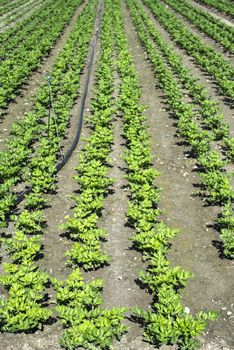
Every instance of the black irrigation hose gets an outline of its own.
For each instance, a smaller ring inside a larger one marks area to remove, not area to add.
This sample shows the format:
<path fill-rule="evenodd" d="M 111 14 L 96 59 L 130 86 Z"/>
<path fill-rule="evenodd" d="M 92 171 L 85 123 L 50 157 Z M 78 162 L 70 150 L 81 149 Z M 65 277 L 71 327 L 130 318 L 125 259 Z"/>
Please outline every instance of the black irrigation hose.
<path fill-rule="evenodd" d="M 94 39 L 92 45 L 92 50 L 88 66 L 88 71 L 86 80 L 84 93 L 82 97 L 81 104 L 81 109 L 80 111 L 76 134 L 74 139 L 70 147 L 66 153 L 63 158 L 56 166 L 56 174 L 61 170 L 68 161 L 70 158 L 73 152 L 76 148 L 80 138 L 82 128 L 84 113 L 85 104 L 88 92 L 89 85 L 90 81 L 94 58 L 96 48 L 97 40 L 99 36 L 100 28 L 100 22 L 102 10 L 102 7 L 103 3 L 101 3 L 101 7 L 98 12 L 97 21 L 97 26 Z M 32 187 L 27 188 L 27 189 L 20 193 L 16 199 L 14 206 L 15 206 L 22 202 L 26 195 L 30 193 L 32 191 Z"/>

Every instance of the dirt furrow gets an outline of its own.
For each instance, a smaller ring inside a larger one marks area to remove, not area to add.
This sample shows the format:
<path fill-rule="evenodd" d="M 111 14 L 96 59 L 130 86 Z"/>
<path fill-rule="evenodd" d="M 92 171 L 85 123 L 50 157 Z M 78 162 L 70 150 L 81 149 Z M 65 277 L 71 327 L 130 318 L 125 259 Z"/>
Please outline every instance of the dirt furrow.
<path fill-rule="evenodd" d="M 27 82 L 20 90 L 17 95 L 16 99 L 9 104 L 3 119 L 0 119 L 0 151 L 4 150 L 4 142 L 10 135 L 11 130 L 11 126 L 13 122 L 22 118 L 24 114 L 31 110 L 33 104 L 33 100 L 35 96 L 40 85 L 46 81 L 47 77 L 47 73 L 50 72 L 58 56 L 70 34 L 77 19 L 85 5 L 86 0 L 75 12 L 71 20 L 65 29 L 63 33 L 54 45 L 48 56 L 44 58 L 40 67 L 36 71 L 32 73 Z"/>
<path fill-rule="evenodd" d="M 195 190 L 194 184 L 199 183 L 199 179 L 194 162 L 195 161 L 186 157 L 186 149 L 180 139 L 176 137 L 176 122 L 168 111 L 162 91 L 155 87 L 155 79 L 149 65 L 146 61 L 144 51 L 140 45 L 128 12 L 124 5 L 125 22 L 126 30 L 135 64 L 139 74 L 143 92 L 142 102 L 149 106 L 147 112 L 149 128 L 152 139 L 152 146 L 155 157 L 155 166 L 162 173 L 157 182 L 162 188 L 161 198 L 159 206 L 163 211 L 162 218 L 168 221 L 171 226 L 179 228 L 181 232 L 173 242 L 169 258 L 171 259 L 173 265 L 178 264 L 184 268 L 192 271 L 195 275 L 194 279 L 190 281 L 183 294 L 184 304 L 192 311 L 215 309 L 220 315 L 219 320 L 210 325 L 207 334 L 203 336 L 204 349 L 220 349 L 226 344 L 228 349 L 234 349 L 234 340 L 232 335 L 234 306 L 232 302 L 234 297 L 234 286 L 231 277 L 234 266 L 232 262 L 220 259 L 215 244 L 220 237 L 210 226 L 216 214 L 216 207 L 205 207 L 200 198 L 191 198 L 191 193 Z M 215 347 L 209 347 L 213 343 Z"/>
<path fill-rule="evenodd" d="M 160 34 L 167 42 L 167 43 L 171 45 L 177 54 L 181 55 L 183 64 L 186 68 L 190 69 L 192 73 L 198 80 L 200 82 L 205 85 L 208 92 L 211 98 L 218 102 L 221 111 L 224 115 L 224 119 L 230 126 L 230 134 L 234 137 L 234 117 L 233 110 L 230 105 L 230 104 L 226 102 L 225 98 L 222 94 L 218 89 L 217 85 L 214 80 L 210 77 L 208 73 L 203 70 L 201 66 L 196 63 L 192 56 L 189 55 L 172 40 L 169 34 L 159 23 L 147 7 L 143 5 L 146 12 L 150 17 L 150 18 L 154 23 L 157 30 Z"/>

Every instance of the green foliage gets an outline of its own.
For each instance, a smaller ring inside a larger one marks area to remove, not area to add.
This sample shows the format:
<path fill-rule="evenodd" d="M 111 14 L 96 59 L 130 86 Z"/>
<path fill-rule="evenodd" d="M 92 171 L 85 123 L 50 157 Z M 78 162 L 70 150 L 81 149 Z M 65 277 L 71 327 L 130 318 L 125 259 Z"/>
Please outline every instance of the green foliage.
<path fill-rule="evenodd" d="M 208 192 L 209 196 L 209 201 L 212 203 L 219 203 L 224 204 L 234 199 L 234 193 L 231 186 L 228 176 L 223 172 L 219 171 L 211 171 L 213 170 L 201 174 L 202 182 L 205 186 Z"/>
<path fill-rule="evenodd" d="M 42 328 L 42 325 L 48 321 L 52 314 L 50 310 L 44 308 L 42 304 L 43 303 L 44 295 L 43 291 L 45 286 L 48 282 L 48 275 L 42 272 L 28 259 L 29 249 L 25 248 L 24 255 L 21 265 L 15 264 L 5 264 L 5 270 L 7 274 L 0 276 L 0 283 L 6 287 L 8 291 L 8 298 L 2 297 L 0 299 L 0 326 L 1 330 L 15 333 L 18 332 L 33 330 Z M 15 249 L 12 244 L 10 248 L 11 252 L 15 258 L 15 260 L 19 260 L 20 252 Z M 35 254 L 36 249 L 35 248 L 31 254 Z M 22 246 L 22 238 L 20 242 Z"/>
<path fill-rule="evenodd" d="M 204 190 L 202 193 L 209 203 L 223 206 L 228 202 L 233 202 L 233 192 L 230 182 L 230 175 L 224 168 L 233 158 L 233 139 L 229 135 L 229 126 L 225 121 L 217 102 L 210 97 L 207 88 L 197 80 L 190 70 L 184 67 L 182 58 L 162 37 L 155 27 L 154 23 L 138 1 L 127 1 L 140 40 L 145 49 L 148 59 L 151 61 L 158 84 L 163 90 L 172 111 L 178 119 L 178 128 L 180 134 L 192 148 L 192 154 L 197 157 Z M 191 34 L 176 16 L 160 4 L 157 0 L 153 3 L 147 0 L 143 1 L 156 16 L 159 21 L 169 32 L 176 41 L 201 65 L 216 79 L 224 92 L 229 98 L 233 98 L 233 83 L 231 78 L 233 71 L 228 62 L 219 55 L 202 43 L 198 37 Z M 226 159 L 222 159 L 220 152 L 212 151 L 214 140 L 223 140 L 226 146 L 225 153 Z M 133 135 L 132 130 L 139 135 L 139 122 L 142 118 L 137 117 L 136 127 L 131 125 L 131 132 L 129 136 Z M 185 88 L 189 93 L 193 103 L 185 102 L 183 92 Z M 179 0 L 179 10 L 187 6 L 186 0 Z M 229 246 L 231 241 L 231 236 L 228 230 L 222 237 L 227 237 Z M 136 210 L 130 209 L 130 216 L 137 217 Z M 125 135 L 128 136 L 128 127 L 124 126 Z M 136 187 L 131 184 L 129 188 L 135 192 Z M 171 4 L 175 5 L 175 0 L 166 0 Z M 135 156 L 133 170 L 137 168 Z M 147 158 L 143 150 L 143 158 Z M 141 228 L 147 228 L 146 223 Z M 141 161 L 139 156 L 139 166 Z M 133 221 L 131 217 L 130 224 Z M 126 162 L 128 157 L 127 153 Z"/>
<path fill-rule="evenodd" d="M 205 4 L 212 8 L 216 8 L 218 10 L 222 13 L 229 15 L 234 16 L 234 9 L 232 3 L 228 1 L 226 2 L 222 1 L 221 3 L 219 0 L 200 0 L 198 1 L 202 4 Z"/>
<path fill-rule="evenodd" d="M 20 230 L 26 234 L 37 234 L 42 233 L 43 228 L 45 225 L 45 220 L 44 215 L 41 210 L 36 210 L 31 212 L 27 210 L 23 210 L 17 218 L 16 222 L 15 224 L 16 228 Z"/>
<path fill-rule="evenodd" d="M 31 210 L 40 210 L 44 208 L 46 204 L 46 202 L 45 198 L 42 197 L 39 191 L 39 188 L 34 188 L 34 191 L 30 193 L 31 194 L 25 196 L 26 203 L 25 204 L 26 209 Z"/>
<path fill-rule="evenodd" d="M 139 276 L 141 281 L 148 286 L 149 289 L 153 291 L 158 289 L 161 285 L 166 284 L 172 286 L 176 290 L 180 289 L 186 286 L 187 280 L 194 276 L 189 272 L 185 271 L 180 267 L 169 267 L 169 262 L 164 256 L 164 250 L 159 247 L 158 252 L 151 255 L 151 260 L 146 272 L 141 272 Z"/>
<path fill-rule="evenodd" d="M 233 259 L 234 257 L 234 237 L 233 228 L 225 228 L 221 229 L 221 235 L 220 233 L 221 238 L 224 243 L 224 254 L 228 257 Z"/>
<path fill-rule="evenodd" d="M 77 168 L 77 175 L 73 177 L 79 186 L 80 194 L 73 196 L 76 204 L 73 217 L 66 217 L 66 222 L 62 227 L 73 241 L 76 241 L 73 245 L 70 251 L 65 254 L 69 257 L 68 263 L 74 267 L 80 266 L 87 270 L 96 269 L 104 265 L 109 261 L 109 257 L 101 252 L 101 243 L 107 235 L 107 231 L 98 227 L 98 222 L 101 212 L 103 206 L 104 198 L 113 183 L 113 179 L 109 178 L 108 174 L 109 168 L 109 156 L 113 140 L 112 119 L 115 109 L 113 99 L 113 93 L 114 71 L 113 64 L 110 64 L 113 52 L 113 39 L 109 34 L 109 30 L 105 29 L 107 24 L 110 26 L 109 19 L 105 18 L 101 42 L 102 48 L 99 63 L 96 74 L 96 81 L 92 103 L 92 114 L 89 119 L 89 123 L 91 127 L 90 135 L 85 140 L 85 145 L 79 156 L 79 164 Z"/>
<path fill-rule="evenodd" d="M 133 237 L 133 240 L 135 245 L 147 258 L 151 258 L 159 251 L 164 254 L 167 253 L 169 246 L 169 240 L 178 234 L 178 230 L 169 228 L 165 223 L 161 222 L 157 224 L 156 224 L 155 228 L 149 231 L 142 231 L 141 233 L 137 234 Z"/>
<path fill-rule="evenodd" d="M 227 228 L 232 229 L 234 228 L 234 219 L 232 203 L 231 201 L 225 204 L 219 217 L 217 220 L 218 224 L 223 228 Z"/>
<path fill-rule="evenodd" d="M 144 0 L 144 2 L 151 10 L 159 22 L 169 33 L 173 39 L 178 44 L 190 55 L 194 58 L 196 62 L 204 68 L 218 83 L 224 94 L 229 98 L 233 99 L 233 80 L 232 82 L 233 69 L 227 59 L 225 59 L 210 46 L 205 44 L 201 38 L 197 35 L 192 33 L 182 22 L 176 15 L 158 1 L 151 2 L 148 0 Z M 205 27 L 212 30 L 214 35 L 218 35 L 219 31 L 211 29 L 210 25 Z M 186 13 L 192 10 L 190 8 Z M 221 39 L 223 44 L 223 36 Z M 232 48 L 230 47 L 233 51 L 233 45 Z"/>
<path fill-rule="evenodd" d="M 101 253 L 100 243 L 96 240 L 89 240 L 92 242 L 87 242 L 86 244 L 76 243 L 74 243 L 71 250 L 66 253 L 68 254 L 66 254 L 70 259 L 68 260 L 68 264 L 72 264 L 72 266 L 77 266 L 75 265 L 81 266 L 86 270 L 91 270 L 99 268 L 107 264 L 107 262 L 111 259 L 106 255 Z"/>
<path fill-rule="evenodd" d="M 55 5 L 53 1 L 49 1 L 46 6 L 42 6 L 32 14 L 29 18 L 25 19 L 20 23 L 16 24 L 15 28 L 8 29 L 5 33 L 1 33 L 0 37 L 1 47 L 1 57 L 3 57 L 0 74 L 1 83 L 0 94 L 0 115 L 8 102 L 15 97 L 16 92 L 27 79 L 32 71 L 37 68 L 44 56 L 48 54 L 51 50 L 52 45 L 62 32 L 78 6 L 82 2 L 79 0 L 74 0 L 65 5 L 61 0 L 57 4 L 58 6 L 55 11 Z M 35 30 L 39 25 L 41 30 Z"/>
<path fill-rule="evenodd" d="M 67 330 L 65 330 L 64 334 L 61 340 L 61 345 L 66 349 L 72 350 L 77 348 L 77 346 L 81 346 L 86 349 L 95 350 L 103 349 L 103 350 L 112 348 L 112 344 L 114 339 L 120 340 L 121 336 L 127 331 L 127 327 L 121 324 L 121 322 L 124 318 L 123 314 L 126 309 L 118 309 L 104 310 L 100 308 L 86 312 L 85 318 L 80 309 L 75 315 L 76 322 Z"/>
<path fill-rule="evenodd" d="M 19 284 L 17 283 L 11 286 L 9 293 L 9 301 L 7 301 L 2 297 L 0 297 L 0 326 L 3 331 L 11 332 L 14 333 L 38 329 L 42 329 L 42 325 L 48 321 L 51 316 L 51 311 L 41 307 L 37 302 L 38 292 L 34 292 L 30 290 L 30 297 L 26 297 L 27 290 Z"/>
<path fill-rule="evenodd" d="M 56 308 L 58 315 L 64 326 L 65 330 L 61 340 L 61 345 L 66 349 L 73 350 L 80 346 L 86 349 L 111 349 L 114 338 L 120 339 L 121 335 L 126 332 L 126 326 L 121 324 L 126 310 L 122 308 L 114 308 L 106 311 L 98 306 L 103 302 L 99 295 L 103 287 L 103 282 L 100 280 L 94 280 L 88 283 L 85 283 L 79 269 L 75 269 L 64 283 L 54 280 L 54 287 L 56 291 L 56 297 L 58 305 Z"/>
<path fill-rule="evenodd" d="M 49 95 L 48 82 L 43 83 L 35 96 L 33 110 L 29 112 L 19 121 L 13 124 L 12 136 L 6 143 L 5 151 L 0 153 L 0 175 L 3 185 L 7 184 L 3 192 L 0 191 L 1 221 L 0 225 L 5 226 L 10 211 L 15 202 L 14 197 L 9 205 L 9 193 L 17 183 L 23 181 L 33 186 L 33 192 L 38 193 L 53 192 L 56 188 L 56 169 L 55 165 L 58 159 L 59 151 L 59 142 L 64 137 L 70 115 L 70 111 L 77 96 L 77 92 L 79 85 L 79 81 L 88 49 L 89 41 L 92 34 L 95 12 L 93 9 L 94 2 L 90 1 L 79 16 L 67 41 L 60 53 L 53 67 L 51 74 L 51 81 L 54 107 L 57 115 L 57 128 L 51 119 L 49 138 L 47 132 L 47 126 L 42 122 L 48 114 Z M 54 16 L 47 18 L 43 25 L 50 28 L 47 32 L 46 37 L 41 41 L 41 32 L 33 32 L 36 36 L 40 35 L 40 40 L 36 52 L 32 53 L 32 56 L 25 53 L 23 61 L 18 64 L 11 60 L 18 68 L 13 70 L 8 67 L 9 77 L 14 70 L 16 86 L 10 84 L 11 79 L 5 79 L 6 83 L 9 83 L 13 89 L 17 88 L 27 76 L 24 71 L 31 72 L 32 66 L 29 62 L 33 61 L 33 65 L 41 59 L 46 52 L 46 47 L 50 49 L 49 43 L 60 31 L 70 17 L 79 0 L 73 0 L 64 8 L 64 12 L 61 16 L 62 7 Z M 36 209 L 41 209 L 44 205 L 44 201 L 36 195 L 32 196 L 30 194 L 26 205 L 29 210 Z M 24 36 L 23 45 L 29 40 L 30 44 L 26 51 L 30 48 L 31 53 L 34 34 L 33 37 L 25 41 Z M 44 15 L 53 10 L 49 6 L 42 11 Z M 38 142 L 33 158 L 31 157 L 35 147 L 32 147 L 35 142 Z M 3 86 L 0 90 L 0 101 L 1 99 L 1 94 L 6 92 Z M 50 25 L 51 21 L 56 22 L 51 28 Z M 16 51 L 20 55 L 21 46 Z M 41 53 L 41 43 L 44 49 Z M 20 80 L 16 77 L 20 74 Z M 15 53 L 18 61 L 19 56 Z M 59 135 L 59 140 L 57 136 L 57 130 Z M 9 187 L 9 180 L 12 182 Z M 20 35 L 17 31 L 17 37 Z M 52 7 L 56 6 L 51 3 Z M 28 26 L 31 27 L 30 21 Z M 3 67 L 2 75 L 5 68 Z"/>
<path fill-rule="evenodd" d="M 134 309 L 134 314 L 146 324 L 144 335 L 147 340 L 159 346 L 163 344 L 177 344 L 182 349 L 188 349 L 186 350 L 196 349 L 199 347 L 199 343 L 196 339 L 206 328 L 208 320 L 215 320 L 217 317 L 216 313 L 212 312 L 205 313 L 201 312 L 194 318 L 192 315 L 187 314 L 180 301 L 180 295 L 175 292 L 172 286 L 163 283 L 158 289 L 157 298 L 158 302 L 154 304 L 154 309 L 147 312 L 137 308 Z"/>
<path fill-rule="evenodd" d="M 164 344 L 176 344 L 182 349 L 195 349 L 199 345 L 196 339 L 206 327 L 206 319 L 214 319 L 214 315 L 201 313 L 194 317 L 186 313 L 181 301 L 180 292 L 192 274 L 177 266 L 171 267 L 166 255 L 170 246 L 170 240 L 178 234 L 178 230 L 169 228 L 164 222 L 157 222 L 159 212 L 157 205 L 159 198 L 159 192 L 154 183 L 158 173 L 152 169 L 149 138 L 144 122 L 144 118 L 141 114 L 143 109 L 139 102 L 141 94 L 137 77 L 128 50 L 128 46 L 123 33 L 123 24 L 117 0 L 116 2 L 117 12 L 115 16 L 115 29 L 117 38 L 118 64 L 121 80 L 119 99 L 119 107 L 123 115 L 124 125 L 124 135 L 128 149 L 124 158 L 128 167 L 127 178 L 131 195 L 128 213 L 129 222 L 136 232 L 133 238 L 134 246 L 143 253 L 143 260 L 148 260 L 149 264 L 146 271 L 140 272 L 140 279 L 153 294 L 153 300 L 157 301 L 149 312 L 139 309 L 133 310 L 134 315 L 138 317 L 145 329 L 145 338 L 158 346 Z M 138 6 L 138 2 L 126 1 L 133 15 L 137 30 L 149 57 L 154 66 L 156 75 L 168 99 L 169 103 L 179 120 L 181 131 L 192 146 L 194 154 L 200 155 L 209 152 L 211 138 L 208 132 L 201 130 L 193 120 L 193 106 L 183 102 L 180 87 L 170 71 L 166 66 L 145 33 L 144 24 L 139 24 L 141 14 L 134 10 Z"/>
<path fill-rule="evenodd" d="M 9 215 L 10 210 L 11 210 L 15 203 L 16 196 L 12 194 L 8 194 L 3 197 L 5 198 L 0 199 L 0 227 L 4 227 L 7 226 L 7 219 Z"/>
<path fill-rule="evenodd" d="M 68 277 L 65 282 L 60 282 L 55 279 L 52 280 L 53 284 L 56 294 L 56 300 L 60 306 L 64 305 L 68 305 L 72 307 L 83 308 L 91 309 L 91 308 L 99 305 L 102 303 L 102 299 L 100 298 L 99 294 L 102 290 L 103 286 L 103 280 L 94 280 L 89 283 L 85 283 L 85 282 L 80 270 L 77 267 Z M 68 324 L 66 323 L 70 321 L 64 319 L 64 324 Z"/>
<path fill-rule="evenodd" d="M 113 99 L 114 68 L 112 64 L 113 44 L 113 38 L 110 34 L 113 20 L 109 14 L 108 7 L 105 7 L 101 38 L 101 49 L 99 62 L 96 74 L 96 81 L 92 103 L 92 114 L 89 120 L 91 135 L 85 139 L 85 145 L 79 156 L 79 164 L 77 168 L 77 174 L 74 178 L 79 186 L 79 194 L 71 197 L 75 200 L 74 217 L 66 217 L 66 222 L 62 227 L 74 242 L 70 250 L 65 253 L 69 258 L 68 262 L 74 270 L 65 282 L 53 281 L 58 305 L 56 309 L 64 327 L 64 331 L 60 344 L 65 348 L 71 350 L 81 347 L 87 349 L 110 349 L 115 338 L 119 339 L 126 331 L 126 327 L 122 323 L 126 309 L 115 308 L 108 310 L 98 307 L 102 302 L 100 295 L 103 285 L 102 281 L 96 280 L 85 283 L 79 269 L 75 269 L 78 265 L 86 270 L 93 270 L 99 268 L 108 263 L 109 257 L 101 252 L 101 243 L 107 235 L 106 231 L 98 226 L 98 221 L 101 213 L 105 197 L 114 181 L 108 177 L 109 165 L 109 156 L 113 139 L 112 120 L 115 109 Z"/>
<path fill-rule="evenodd" d="M 231 29 L 228 25 L 224 23 L 220 23 L 220 19 L 217 19 L 206 11 L 202 9 L 195 6 L 191 6 L 186 0 L 166 0 L 166 3 L 170 5 L 175 11 L 181 14 L 202 31 L 219 43 L 228 51 L 231 53 L 234 53 L 233 38 Z"/>
<path fill-rule="evenodd" d="M 225 143 L 228 150 L 228 154 L 227 154 L 229 159 L 232 161 L 234 161 L 234 136 L 233 138 L 225 139 Z"/>
<path fill-rule="evenodd" d="M 213 171 L 220 170 L 225 164 L 225 162 L 221 159 L 220 154 L 216 151 L 209 151 L 211 152 L 201 154 L 198 158 L 198 160 L 204 170 L 204 171 L 208 172 L 209 171 Z"/>
<path fill-rule="evenodd" d="M 40 236 L 33 236 L 29 238 L 21 231 L 16 231 L 16 232 L 13 238 L 6 238 L 1 240 L 5 243 L 6 250 L 11 257 L 12 262 L 15 263 L 30 263 L 34 260 L 36 255 L 40 252 L 41 247 L 40 240 Z"/>

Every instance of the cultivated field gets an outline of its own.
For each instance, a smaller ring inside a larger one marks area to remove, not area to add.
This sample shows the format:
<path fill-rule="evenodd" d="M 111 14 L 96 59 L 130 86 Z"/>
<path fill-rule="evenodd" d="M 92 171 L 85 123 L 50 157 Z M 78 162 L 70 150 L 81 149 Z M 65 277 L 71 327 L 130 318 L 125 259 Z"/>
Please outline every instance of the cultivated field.
<path fill-rule="evenodd" d="M 234 189 L 234 65 L 234 3 L 230 0 L 0 0 L 0 275 L 0 350 L 108 350 L 234 350 L 234 220 L 233 211 Z"/>

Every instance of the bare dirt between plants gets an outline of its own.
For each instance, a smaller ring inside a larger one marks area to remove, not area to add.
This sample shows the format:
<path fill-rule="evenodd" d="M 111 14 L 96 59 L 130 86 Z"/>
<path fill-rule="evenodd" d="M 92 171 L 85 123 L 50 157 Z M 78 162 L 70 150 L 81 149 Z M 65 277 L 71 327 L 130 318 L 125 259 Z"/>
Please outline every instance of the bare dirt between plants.
<path fill-rule="evenodd" d="M 8 107 L 4 116 L 5 117 L 0 118 L 0 151 L 4 150 L 4 141 L 9 138 L 11 130 L 12 123 L 17 120 L 23 118 L 24 114 L 28 112 L 32 109 L 33 105 L 33 99 L 34 99 L 38 89 L 47 79 L 47 75 L 51 70 L 58 56 L 70 34 L 77 19 L 85 5 L 86 1 L 78 7 L 73 16 L 71 20 L 68 24 L 64 30 L 63 34 L 58 38 L 52 49 L 47 57 L 44 57 L 40 66 L 37 70 L 32 73 L 27 81 L 19 91 L 15 100 L 9 103 Z"/>

